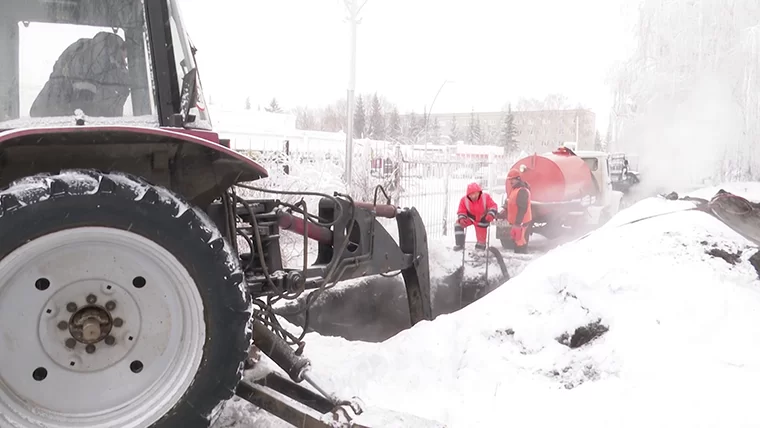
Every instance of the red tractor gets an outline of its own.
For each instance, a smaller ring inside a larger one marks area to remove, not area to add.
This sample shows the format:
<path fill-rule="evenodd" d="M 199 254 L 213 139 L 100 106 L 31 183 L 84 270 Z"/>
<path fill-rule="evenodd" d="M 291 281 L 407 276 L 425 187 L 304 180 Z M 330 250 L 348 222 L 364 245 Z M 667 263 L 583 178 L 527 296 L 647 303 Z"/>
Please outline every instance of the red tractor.
<path fill-rule="evenodd" d="M 362 411 L 352 401 L 340 399 L 325 391 L 309 371 L 302 340 L 281 327 L 271 307 L 279 300 L 293 299 L 308 289 L 312 299 L 337 281 L 400 270 L 406 283 L 411 323 L 432 319 L 426 231 L 417 211 L 383 204 L 355 202 L 346 194 L 323 195 L 316 214 L 309 214 L 304 203 L 290 207 L 276 199 L 245 200 L 236 189 L 244 187 L 274 194 L 283 193 L 246 184 L 268 175 L 260 165 L 225 146 L 211 126 L 195 58 L 175 0 L 0 0 L 0 267 L 0 349 L 0 427 L 121 427 L 208 427 L 235 393 L 296 426 L 350 426 L 324 420 L 345 412 L 352 418 Z M 278 237 L 284 228 L 319 242 L 316 263 L 288 269 L 282 263 Z M 241 381 L 252 343 L 280 366 L 290 379 L 271 374 L 255 382 Z M 27 83 L 36 70 L 20 70 L 20 60 L 52 51 L 54 62 L 35 61 L 34 67 L 44 67 L 41 84 Z M 397 219 L 400 245 L 377 222 L 377 216 Z M 35 39 L 24 34 L 39 27 Z M 299 385 L 305 379 L 314 389 Z"/>

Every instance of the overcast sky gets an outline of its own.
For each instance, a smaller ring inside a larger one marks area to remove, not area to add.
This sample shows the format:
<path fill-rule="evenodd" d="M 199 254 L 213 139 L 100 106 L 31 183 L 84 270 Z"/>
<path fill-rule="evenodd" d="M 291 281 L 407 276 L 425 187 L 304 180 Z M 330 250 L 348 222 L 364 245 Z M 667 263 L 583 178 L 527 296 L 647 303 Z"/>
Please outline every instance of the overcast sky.
<path fill-rule="evenodd" d="M 362 12 L 362 23 L 358 26 L 357 67 L 357 92 L 381 92 L 402 109 L 420 112 L 431 103 L 441 83 L 448 79 L 455 81 L 444 87 L 433 108 L 433 112 L 500 110 L 505 103 L 521 96 L 542 98 L 546 93 L 559 92 L 597 111 L 597 127 L 605 131 L 610 100 L 605 80 L 609 67 L 616 60 L 625 58 L 630 48 L 630 34 L 621 8 L 622 0 L 369 0 Z M 348 25 L 342 0 L 180 0 L 191 36 L 199 50 L 200 69 L 207 95 L 234 104 L 243 103 L 247 94 L 256 106 L 276 97 L 284 108 L 300 105 L 322 105 L 345 96 L 348 72 Z"/>

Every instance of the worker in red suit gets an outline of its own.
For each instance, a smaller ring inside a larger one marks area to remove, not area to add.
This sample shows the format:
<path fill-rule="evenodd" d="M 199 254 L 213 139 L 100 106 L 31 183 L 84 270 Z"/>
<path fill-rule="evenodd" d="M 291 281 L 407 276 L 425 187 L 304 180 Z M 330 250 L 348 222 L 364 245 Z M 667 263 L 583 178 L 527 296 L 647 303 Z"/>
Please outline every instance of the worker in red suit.
<path fill-rule="evenodd" d="M 532 220 L 531 199 L 530 187 L 526 182 L 522 180 L 521 173 L 518 169 L 513 169 L 509 171 L 507 178 L 508 184 L 507 188 L 508 192 L 507 203 L 507 220 L 510 226 L 510 238 L 515 242 L 515 253 L 527 253 L 528 237 L 527 229 Z"/>
<path fill-rule="evenodd" d="M 487 234 L 487 229 L 489 225 L 496 217 L 498 213 L 498 207 L 490 195 L 482 190 L 481 186 L 474 181 L 467 186 L 467 194 L 461 198 L 457 212 L 458 217 L 457 222 L 454 227 L 455 241 L 454 251 L 459 251 L 463 249 L 465 242 L 465 228 L 472 225 L 475 228 L 477 240 L 476 249 L 484 250 L 486 248 Z"/>

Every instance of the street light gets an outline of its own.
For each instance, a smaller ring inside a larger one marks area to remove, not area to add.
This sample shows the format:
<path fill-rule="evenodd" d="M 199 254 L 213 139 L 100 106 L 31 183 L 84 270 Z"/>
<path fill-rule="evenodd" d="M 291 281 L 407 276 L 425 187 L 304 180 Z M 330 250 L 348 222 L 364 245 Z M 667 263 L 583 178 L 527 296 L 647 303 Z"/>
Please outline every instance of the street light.
<path fill-rule="evenodd" d="M 425 119 L 424 134 L 425 132 L 425 152 L 427 155 L 428 145 L 428 128 L 429 118 L 436 100 L 438 96 L 443 88 L 447 83 L 455 83 L 447 79 L 441 85 L 435 95 L 431 104 L 430 109 L 427 113 Z"/>
<path fill-rule="evenodd" d="M 353 134 L 354 123 L 353 121 L 356 66 L 356 27 L 360 20 L 358 18 L 359 13 L 369 0 L 364 0 L 361 5 L 357 5 L 357 0 L 344 0 L 345 5 L 349 14 L 348 18 L 350 35 L 349 56 L 349 78 L 347 90 L 347 112 L 346 147 L 345 170 L 345 177 L 347 188 L 347 193 L 351 195 L 352 183 Z"/>

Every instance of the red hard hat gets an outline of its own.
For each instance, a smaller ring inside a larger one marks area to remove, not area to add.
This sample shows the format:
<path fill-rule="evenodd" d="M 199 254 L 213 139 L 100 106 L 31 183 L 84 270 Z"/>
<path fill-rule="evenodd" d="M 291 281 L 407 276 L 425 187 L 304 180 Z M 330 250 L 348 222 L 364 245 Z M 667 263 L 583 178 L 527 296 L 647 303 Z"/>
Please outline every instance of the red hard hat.
<path fill-rule="evenodd" d="M 514 168 L 510 170 L 508 174 L 507 179 L 512 180 L 510 179 L 520 178 L 521 174 L 519 170 Z"/>

